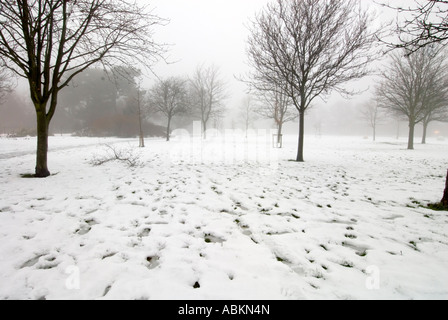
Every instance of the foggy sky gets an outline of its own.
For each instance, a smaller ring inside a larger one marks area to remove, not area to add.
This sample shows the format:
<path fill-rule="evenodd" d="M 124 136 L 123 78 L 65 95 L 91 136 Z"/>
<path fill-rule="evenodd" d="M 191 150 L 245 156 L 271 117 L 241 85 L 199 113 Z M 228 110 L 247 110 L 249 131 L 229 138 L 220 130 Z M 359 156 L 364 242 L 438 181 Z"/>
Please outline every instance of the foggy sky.
<path fill-rule="evenodd" d="M 155 15 L 170 20 L 166 26 L 157 26 L 155 32 L 155 40 L 160 43 L 170 44 L 167 56 L 168 64 L 162 61 L 152 68 L 159 77 L 176 76 L 191 76 L 198 64 L 214 65 L 220 68 L 222 77 L 227 83 L 228 98 L 225 103 L 229 111 L 226 126 L 230 128 L 230 121 L 237 116 L 246 92 L 246 86 L 234 77 L 242 76 L 248 72 L 246 50 L 246 41 L 249 35 L 247 28 L 252 18 L 271 0 L 138 0 L 146 5 L 149 3 Z M 316 99 L 306 119 L 307 133 L 313 133 L 315 124 L 321 123 L 325 134 L 325 127 L 332 127 L 333 132 L 339 125 L 339 133 L 347 133 L 351 121 L 361 121 L 359 125 L 352 125 L 357 134 L 368 134 L 369 130 L 359 117 L 357 113 L 357 108 L 371 99 L 373 95 L 374 84 L 377 80 L 373 76 L 348 84 L 366 92 L 347 101 L 335 94 L 326 100 Z M 389 3 L 395 6 L 410 6 L 414 2 L 407 0 L 362 0 L 361 4 L 376 12 L 378 24 L 389 22 L 397 17 L 397 11 L 383 8 L 374 2 Z M 146 72 L 146 78 L 143 85 L 148 88 L 155 82 L 156 78 L 153 74 Z M 27 85 L 20 85 L 18 90 L 28 96 Z M 285 128 L 291 132 L 297 129 L 297 123 L 292 123 Z M 268 120 L 258 125 L 272 125 Z M 353 114 L 348 115 L 344 110 L 353 110 Z M 448 129 L 444 129 L 445 135 L 448 136 Z M 378 68 L 385 62 L 378 62 Z M 393 127 L 389 129 L 390 133 L 394 131 Z"/>
<path fill-rule="evenodd" d="M 169 24 L 157 30 L 156 37 L 159 41 L 171 44 L 168 61 L 177 62 L 173 64 L 160 63 L 153 69 L 160 77 L 171 76 L 190 76 L 198 64 L 215 65 L 220 67 L 222 75 L 228 85 L 229 97 L 226 102 L 227 107 L 231 109 L 229 117 L 235 117 L 246 92 L 246 86 L 234 77 L 242 76 L 248 71 L 246 50 L 246 41 L 249 35 L 247 27 L 256 14 L 263 9 L 270 0 L 151 0 L 154 13 L 170 20 Z M 336 94 L 324 101 L 320 99 L 315 100 L 313 109 L 311 110 L 307 120 L 308 131 L 313 130 L 317 118 L 323 116 L 322 125 L 333 123 L 335 127 L 339 122 L 335 117 L 340 116 L 347 119 L 347 114 L 338 114 L 334 109 L 341 105 L 350 106 L 352 110 L 370 100 L 372 96 L 375 79 L 371 77 L 348 84 L 365 93 L 354 97 L 350 101 L 346 101 Z M 389 22 L 397 17 L 397 12 L 380 6 L 372 0 L 362 0 L 361 4 L 376 12 L 378 18 L 375 22 L 382 24 Z M 412 5 L 412 1 L 406 0 L 378 0 L 376 2 L 389 3 L 395 6 L 407 6 Z M 288 125 L 286 129 L 292 131 L 297 128 L 297 124 L 293 123 Z M 329 118 L 319 109 L 328 110 L 332 113 Z M 154 81 L 154 77 L 148 76 L 148 86 Z M 359 121 L 359 116 L 353 115 L 354 119 Z M 228 127 L 231 120 L 227 119 Z M 345 132 L 348 130 L 339 130 Z"/>

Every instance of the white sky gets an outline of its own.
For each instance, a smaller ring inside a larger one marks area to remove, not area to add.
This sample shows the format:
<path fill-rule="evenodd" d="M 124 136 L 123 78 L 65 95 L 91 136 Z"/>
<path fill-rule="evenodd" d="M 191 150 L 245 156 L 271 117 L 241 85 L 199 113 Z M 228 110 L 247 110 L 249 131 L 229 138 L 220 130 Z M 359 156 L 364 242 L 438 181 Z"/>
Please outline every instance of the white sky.
<path fill-rule="evenodd" d="M 248 70 L 246 63 L 247 59 L 245 50 L 248 33 L 246 26 L 249 22 L 270 0 L 151 0 L 150 4 L 154 9 L 154 13 L 163 18 L 169 19 L 170 23 L 166 26 L 158 28 L 155 36 L 158 41 L 172 44 L 169 53 L 169 60 L 177 63 L 168 65 L 161 63 L 156 66 L 154 70 L 160 77 L 171 76 L 188 76 L 192 74 L 197 65 L 205 63 L 207 65 L 214 64 L 220 68 L 222 76 L 228 84 L 229 98 L 227 103 L 229 108 L 237 108 L 244 95 L 245 87 L 242 83 L 235 79 L 235 76 L 242 75 Z M 394 11 L 380 8 L 373 0 L 363 0 L 361 2 L 380 12 L 378 15 L 381 20 L 392 19 L 397 15 Z M 410 5 L 413 1 L 407 0 L 395 0 L 390 2 L 394 5 Z M 148 85 L 152 82 L 154 77 L 149 77 Z M 378 0 L 384 2 L 388 0 Z"/>
<path fill-rule="evenodd" d="M 245 44 L 248 34 L 244 24 L 269 1 L 265 0 L 151 0 L 152 6 L 156 6 L 155 13 L 162 17 L 170 19 L 170 23 L 161 29 L 156 36 L 162 41 L 173 44 L 170 52 L 171 60 L 181 61 L 173 66 L 161 66 L 160 71 L 176 74 L 183 72 L 190 73 L 200 63 L 213 64 L 234 70 L 241 68 L 245 59 Z"/>
<path fill-rule="evenodd" d="M 236 110 L 241 106 L 245 94 L 246 86 L 234 77 L 241 76 L 248 72 L 246 50 L 246 41 L 249 35 L 246 27 L 254 17 L 256 13 L 263 9 L 267 3 L 274 0 L 139 0 L 153 8 L 153 13 L 171 21 L 165 26 L 159 26 L 155 31 L 155 37 L 158 42 L 171 44 L 168 54 L 168 60 L 176 63 L 168 64 L 161 62 L 153 68 L 159 77 L 176 76 L 191 76 L 196 67 L 200 64 L 209 65 L 213 64 L 220 68 L 222 78 L 227 84 L 228 98 L 226 102 L 227 109 Z M 370 96 L 368 92 L 347 102 L 337 95 L 326 102 L 316 100 L 316 107 L 324 110 L 335 105 L 364 103 Z M 377 11 L 378 21 L 387 21 L 395 18 L 398 14 L 393 10 L 382 8 L 376 4 L 374 0 L 362 0 L 361 3 Z M 410 6 L 415 1 L 409 0 L 376 0 L 382 3 L 390 3 L 395 6 Z M 355 84 L 363 89 L 373 86 L 370 79 L 365 79 Z M 153 84 L 156 76 L 149 74 L 143 85 L 147 88 Z M 235 111 L 231 117 L 237 115 L 239 111 Z M 291 125 L 296 128 L 296 123 Z"/>
<path fill-rule="evenodd" d="M 169 19 L 170 23 L 166 26 L 158 29 L 156 37 L 160 42 L 172 44 L 170 48 L 168 60 L 176 63 L 168 65 L 161 63 L 154 70 L 158 76 L 190 76 L 198 65 L 202 64 L 219 66 L 223 80 L 227 83 L 229 96 L 228 103 L 230 109 L 241 100 L 244 94 L 245 86 L 235 79 L 234 75 L 240 75 L 247 72 L 245 48 L 248 33 L 245 26 L 254 15 L 264 7 L 268 0 L 152 0 L 151 4 L 155 8 L 154 13 L 161 17 Z"/>

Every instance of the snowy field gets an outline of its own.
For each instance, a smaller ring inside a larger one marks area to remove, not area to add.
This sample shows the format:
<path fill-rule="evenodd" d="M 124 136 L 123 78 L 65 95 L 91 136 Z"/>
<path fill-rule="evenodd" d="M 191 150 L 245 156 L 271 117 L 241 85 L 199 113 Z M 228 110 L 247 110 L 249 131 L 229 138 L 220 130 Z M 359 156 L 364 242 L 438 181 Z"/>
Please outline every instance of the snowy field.
<path fill-rule="evenodd" d="M 22 178 L 21 174 L 33 173 L 35 138 L 0 139 L 0 299 L 448 299 L 448 212 L 435 212 L 420 206 L 441 200 L 448 166 L 448 141 L 429 140 L 427 145 L 416 144 L 416 151 L 406 151 L 406 141 L 380 139 L 376 143 L 357 137 L 306 137 L 305 163 L 295 163 L 296 136 L 286 137 L 283 150 L 273 149 L 270 137 L 228 138 L 211 138 L 206 142 L 180 135 L 168 143 L 161 140 L 147 140 L 145 149 L 136 148 L 137 140 L 61 137 L 50 137 L 49 168 L 53 175 L 43 180 Z M 132 168 L 120 160 L 93 167 L 92 160 L 104 158 L 110 151 L 106 143 L 116 150 L 130 152 L 138 163 Z"/>

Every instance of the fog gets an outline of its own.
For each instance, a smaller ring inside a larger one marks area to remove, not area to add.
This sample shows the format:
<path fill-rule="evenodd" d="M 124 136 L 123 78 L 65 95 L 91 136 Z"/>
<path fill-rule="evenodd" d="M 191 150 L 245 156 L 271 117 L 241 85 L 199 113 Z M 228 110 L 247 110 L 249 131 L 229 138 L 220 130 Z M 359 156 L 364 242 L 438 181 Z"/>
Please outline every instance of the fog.
<path fill-rule="evenodd" d="M 15 41 L 14 31 L 25 30 L 31 25 L 46 20 L 46 26 L 33 28 L 23 36 L 65 34 L 73 41 L 52 51 L 53 40 L 48 39 L 41 45 L 26 40 L 28 47 L 41 48 L 49 59 L 84 62 L 82 51 L 94 51 L 87 60 L 95 63 L 98 51 L 106 57 L 104 64 L 53 67 L 64 74 L 45 72 L 44 77 L 51 85 L 38 86 L 40 68 L 32 68 L 36 58 L 28 51 L 20 61 L 29 65 L 30 88 L 24 79 L 18 79 L 16 88 L 4 96 L 1 68 L 0 77 L 0 300 L 153 300 L 168 318 L 181 315 L 270 314 L 279 318 L 278 310 L 293 314 L 282 307 L 269 310 L 270 300 L 383 300 L 448 299 L 448 214 L 448 180 L 447 169 L 448 123 L 431 122 L 427 131 L 428 143 L 424 145 L 421 123 L 415 129 L 415 140 L 411 139 L 415 121 L 448 118 L 447 64 L 431 59 L 431 52 L 422 49 L 412 56 L 416 68 L 389 69 L 390 77 L 378 73 L 393 60 L 387 55 L 371 64 L 372 75 L 344 84 L 346 90 L 359 92 L 349 98 L 328 91 L 348 79 L 358 79 L 371 56 L 373 37 L 364 37 L 363 18 L 347 27 L 355 2 L 325 1 L 341 15 L 304 13 L 285 18 L 280 27 L 270 24 L 256 42 L 262 49 L 247 53 L 248 24 L 269 0 L 122 0 L 98 1 L 100 10 L 91 12 L 97 1 L 35 1 L 30 14 L 29 1 L 0 2 L 0 61 L 23 46 L 20 42 L 12 49 L 8 43 Z M 359 0 L 360 4 L 376 12 L 375 25 L 394 27 L 397 11 L 376 5 L 377 0 Z M 155 18 L 154 35 L 138 22 L 147 22 L 140 7 L 125 12 L 133 1 L 151 5 L 153 15 L 168 20 L 161 26 Z M 249 97 L 247 82 L 242 81 L 251 71 L 247 65 L 263 66 L 259 83 L 269 85 Z M 55 20 L 72 27 L 51 32 L 52 14 L 36 18 L 42 10 L 59 13 Z M 77 39 L 75 27 L 85 28 L 84 18 L 97 21 L 84 39 Z M 127 32 L 131 35 L 109 56 L 92 42 L 97 37 L 99 47 L 113 46 Z M 161 53 L 165 45 L 169 46 L 165 58 L 151 66 L 142 65 Z M 244 301 L 233 304 L 206 306 L 208 300 Z M 323 0 L 296 0 L 310 5 L 307 10 L 322 6 Z M 19 18 L 12 23 L 7 8 L 17 5 Z M 311 43 L 297 41 L 298 15 L 305 39 Z M 368 59 L 350 59 L 354 47 Z M 398 119 L 391 110 L 397 106 L 410 108 L 394 112 L 408 115 Z M 308 59 L 291 73 L 291 61 Z M 408 0 L 390 0 L 395 6 L 415 3 Z M 74 50 L 60 56 L 69 47 L 78 49 L 81 42 L 81 58 Z M 176 301 L 163 308 L 158 300 Z M 245 300 L 268 301 L 244 306 Z M 201 301 L 202 307 L 192 307 L 191 300 Z M 8 39 L 2 31 L 14 26 Z M 300 121 L 292 99 L 300 110 Z M 372 123 L 376 119 L 376 141 Z"/>
<path fill-rule="evenodd" d="M 155 30 L 155 40 L 169 45 L 166 61 L 162 61 L 149 70 L 142 67 L 143 75 L 142 89 L 149 89 L 158 79 L 173 76 L 190 77 L 199 65 L 219 67 L 220 76 L 226 83 L 225 115 L 220 128 L 242 128 L 243 124 L 240 118 L 240 112 L 244 98 L 247 94 L 247 87 L 240 79 L 244 77 L 248 71 L 246 49 L 246 42 L 248 35 L 247 24 L 269 1 L 265 0 L 246 0 L 242 1 L 230 0 L 152 0 L 151 7 L 154 14 L 170 21 L 164 26 L 157 26 Z M 348 88 L 363 92 L 348 100 L 335 93 L 325 99 L 317 99 L 308 113 L 306 123 L 306 134 L 317 135 L 356 135 L 364 137 L 371 137 L 371 129 L 361 115 L 360 109 L 373 98 L 374 85 L 378 78 L 374 75 L 356 82 L 347 84 Z M 5 133 L 32 133 L 34 125 L 33 108 L 30 102 L 26 83 L 20 79 L 16 90 L 0 104 L 0 108 L 3 116 L 0 120 L 0 132 Z M 65 123 L 63 119 L 66 115 L 60 109 L 68 108 L 71 102 L 66 97 L 71 94 L 64 91 L 75 90 L 76 85 L 65 89 L 61 94 L 61 101 L 50 129 L 54 132 L 68 133 L 81 129 Z M 378 127 L 378 136 L 406 136 L 407 124 L 385 117 Z M 383 8 L 373 1 L 362 1 L 363 5 L 376 12 L 378 24 L 385 24 L 396 18 L 397 14 L 394 10 Z M 448 136 L 448 125 L 441 123 L 431 123 L 428 134 L 432 136 Z M 250 128 L 274 128 L 273 121 L 254 116 Z M 174 129 L 191 126 L 194 116 L 176 120 Z M 295 122 L 286 124 L 285 133 L 296 133 L 299 125 Z M 164 119 L 154 113 L 149 120 L 156 125 L 164 126 Z M 393 5 L 409 5 L 409 1 L 394 1 Z M 372 68 L 377 69 L 385 64 L 385 60 L 377 62 Z M 418 126 L 416 136 L 416 140 L 421 132 Z M 114 103 L 114 110 L 118 106 Z"/>

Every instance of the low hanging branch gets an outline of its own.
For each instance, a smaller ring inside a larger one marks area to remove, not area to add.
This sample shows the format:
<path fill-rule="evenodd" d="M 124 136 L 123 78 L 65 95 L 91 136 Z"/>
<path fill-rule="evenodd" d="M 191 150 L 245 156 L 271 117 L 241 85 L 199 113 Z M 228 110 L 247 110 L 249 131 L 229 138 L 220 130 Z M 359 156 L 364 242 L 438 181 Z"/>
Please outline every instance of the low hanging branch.
<path fill-rule="evenodd" d="M 140 154 L 135 152 L 134 148 L 124 148 L 120 149 L 112 145 L 106 144 L 105 154 L 101 155 L 94 155 L 92 159 L 90 160 L 90 164 L 94 166 L 99 166 L 113 161 L 117 161 L 125 163 L 128 167 L 132 168 L 141 165 L 140 158 Z"/>
<path fill-rule="evenodd" d="M 406 17 L 403 22 L 398 22 L 395 30 L 399 37 L 399 43 L 393 43 L 385 42 L 391 49 L 400 48 L 406 48 L 408 56 L 425 47 L 435 44 L 441 44 L 446 45 L 448 42 L 448 0 L 427 0 L 425 1 L 414 1 L 408 6 L 398 6 L 381 3 L 378 3 L 383 6 L 397 11 Z"/>

